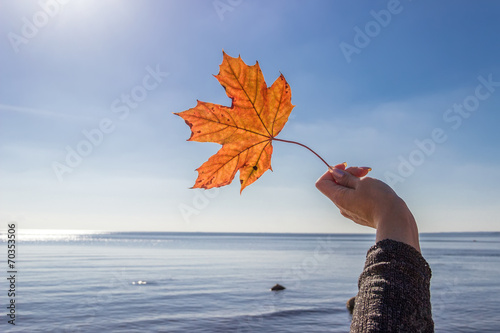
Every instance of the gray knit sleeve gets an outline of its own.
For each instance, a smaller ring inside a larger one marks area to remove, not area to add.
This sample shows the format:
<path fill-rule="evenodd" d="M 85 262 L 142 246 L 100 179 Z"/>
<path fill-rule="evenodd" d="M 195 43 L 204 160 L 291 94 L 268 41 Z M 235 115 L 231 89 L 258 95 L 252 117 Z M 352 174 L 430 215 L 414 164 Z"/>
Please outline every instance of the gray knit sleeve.
<path fill-rule="evenodd" d="M 351 332 L 434 332 L 434 324 L 432 318 L 430 298 L 430 288 L 431 270 L 427 262 L 418 251 L 411 246 L 401 242 L 387 239 L 379 242 L 368 250 L 364 269 L 359 279 L 359 291 L 356 297 L 351 327 Z"/>

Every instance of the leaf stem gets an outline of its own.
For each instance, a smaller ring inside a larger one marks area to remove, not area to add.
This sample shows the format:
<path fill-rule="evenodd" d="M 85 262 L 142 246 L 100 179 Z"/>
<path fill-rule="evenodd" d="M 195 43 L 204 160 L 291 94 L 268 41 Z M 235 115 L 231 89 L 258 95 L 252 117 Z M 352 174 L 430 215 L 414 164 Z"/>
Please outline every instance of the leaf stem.
<path fill-rule="evenodd" d="M 331 166 L 318 154 L 312 149 L 305 145 L 301 143 L 293 141 L 281 139 L 276 138 L 272 138 L 272 140 L 277 141 L 294 144 L 301 146 L 307 149 L 317 156 L 328 168 L 329 169 L 331 169 Z"/>

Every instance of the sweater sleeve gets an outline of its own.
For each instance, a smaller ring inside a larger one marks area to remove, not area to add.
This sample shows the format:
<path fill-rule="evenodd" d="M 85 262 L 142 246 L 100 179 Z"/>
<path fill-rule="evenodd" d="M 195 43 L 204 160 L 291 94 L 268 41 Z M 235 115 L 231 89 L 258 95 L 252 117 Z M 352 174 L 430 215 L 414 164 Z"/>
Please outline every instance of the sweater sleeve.
<path fill-rule="evenodd" d="M 356 297 L 351 326 L 351 332 L 434 332 L 434 324 L 432 318 L 430 298 L 430 288 L 431 270 L 427 262 L 418 251 L 408 244 L 387 239 L 378 242 L 368 251 L 364 269 L 359 279 L 359 289 Z"/>

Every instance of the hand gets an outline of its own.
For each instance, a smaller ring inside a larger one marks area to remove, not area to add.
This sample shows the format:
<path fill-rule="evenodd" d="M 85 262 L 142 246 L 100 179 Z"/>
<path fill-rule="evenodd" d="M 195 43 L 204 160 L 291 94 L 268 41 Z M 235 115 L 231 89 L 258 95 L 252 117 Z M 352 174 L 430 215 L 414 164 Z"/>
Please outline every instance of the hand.
<path fill-rule="evenodd" d="M 379 180 L 368 177 L 362 179 L 358 178 L 364 176 L 372 169 L 352 167 L 345 170 L 345 163 L 332 168 L 316 181 L 316 187 L 331 200 L 339 208 L 342 215 L 352 220 L 358 224 L 368 226 L 377 229 L 376 241 L 391 239 L 409 244 L 420 251 L 418 236 L 418 229 L 414 217 L 403 200 L 386 184 Z"/>

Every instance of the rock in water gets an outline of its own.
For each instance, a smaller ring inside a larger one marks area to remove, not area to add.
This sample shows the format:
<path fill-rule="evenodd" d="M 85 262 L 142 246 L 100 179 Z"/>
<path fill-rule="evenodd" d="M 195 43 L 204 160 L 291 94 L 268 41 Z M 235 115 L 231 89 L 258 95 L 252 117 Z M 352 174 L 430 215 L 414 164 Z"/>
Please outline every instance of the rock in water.
<path fill-rule="evenodd" d="M 273 288 L 272 286 L 270 290 L 273 291 L 278 291 L 286 289 L 285 287 L 279 284 L 274 285 Z"/>

